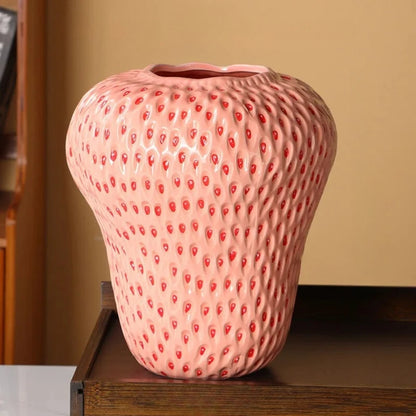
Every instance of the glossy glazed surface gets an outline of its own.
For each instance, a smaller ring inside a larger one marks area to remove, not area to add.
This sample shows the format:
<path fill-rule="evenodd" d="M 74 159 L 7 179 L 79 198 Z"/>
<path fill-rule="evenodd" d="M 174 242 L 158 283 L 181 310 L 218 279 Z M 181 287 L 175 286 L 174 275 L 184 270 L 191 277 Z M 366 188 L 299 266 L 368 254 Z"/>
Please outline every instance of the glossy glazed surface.
<path fill-rule="evenodd" d="M 225 378 L 246 374 L 266 365 L 283 347 L 289 327 L 294 304 L 302 254 L 308 230 L 335 156 L 336 134 L 334 122 L 324 102 L 309 86 L 294 78 L 277 74 L 268 68 L 243 65 L 220 68 L 206 64 L 188 64 L 180 66 L 158 65 L 113 76 L 99 83 L 84 96 L 74 113 L 68 132 L 66 149 L 68 164 L 75 181 L 92 208 L 103 232 L 120 321 L 128 346 L 139 362 L 151 371 L 173 377 Z"/>

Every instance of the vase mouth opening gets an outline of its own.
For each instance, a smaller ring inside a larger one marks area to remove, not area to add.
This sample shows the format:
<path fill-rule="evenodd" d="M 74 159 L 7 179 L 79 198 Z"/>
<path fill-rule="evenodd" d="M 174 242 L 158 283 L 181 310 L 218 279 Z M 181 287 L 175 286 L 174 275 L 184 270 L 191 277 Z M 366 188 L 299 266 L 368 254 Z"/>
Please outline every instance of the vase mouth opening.
<path fill-rule="evenodd" d="M 223 77 L 238 79 L 243 79 L 253 77 L 260 74 L 270 72 L 269 68 L 263 66 L 249 65 L 233 65 L 225 67 L 221 67 L 209 64 L 199 63 L 187 63 L 189 64 L 177 65 L 158 64 L 150 66 L 146 68 L 150 73 L 162 78 L 180 78 L 190 80 L 202 80 Z"/>

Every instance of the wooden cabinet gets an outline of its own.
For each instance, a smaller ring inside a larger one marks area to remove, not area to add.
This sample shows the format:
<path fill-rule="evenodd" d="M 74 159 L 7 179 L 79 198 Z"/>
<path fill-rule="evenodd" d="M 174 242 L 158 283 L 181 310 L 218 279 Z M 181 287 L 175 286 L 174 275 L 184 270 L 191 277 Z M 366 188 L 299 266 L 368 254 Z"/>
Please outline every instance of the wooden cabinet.
<path fill-rule="evenodd" d="M 300 286 L 290 332 L 283 351 L 263 369 L 246 376 L 225 381 L 175 380 L 154 375 L 139 365 L 129 351 L 124 339 L 116 312 L 113 292 L 108 281 L 102 284 L 102 309 L 91 337 L 71 382 L 71 416 L 104 415 L 233 415 L 237 414 L 294 416 L 299 415 L 379 415 L 383 414 L 416 415 L 416 361 L 414 351 L 416 340 L 415 290 L 408 288 L 340 287 L 328 286 Z"/>
<path fill-rule="evenodd" d="M 43 363 L 44 312 L 45 212 L 45 67 L 45 0 L 0 0 L 0 6 L 16 10 L 18 15 L 17 44 L 17 82 L 5 129 L 1 133 L 0 144 L 0 363 L 11 364 L 26 364 Z"/>

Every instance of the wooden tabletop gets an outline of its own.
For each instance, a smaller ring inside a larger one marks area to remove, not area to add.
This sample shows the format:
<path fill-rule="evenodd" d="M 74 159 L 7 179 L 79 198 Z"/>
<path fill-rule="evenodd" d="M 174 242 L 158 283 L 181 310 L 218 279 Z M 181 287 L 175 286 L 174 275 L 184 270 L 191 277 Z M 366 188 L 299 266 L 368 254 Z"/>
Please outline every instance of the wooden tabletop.
<path fill-rule="evenodd" d="M 412 321 L 390 321 L 319 319 L 295 315 L 290 333 L 284 349 L 268 367 L 248 376 L 224 381 L 194 381 L 174 380 L 152 374 L 139 365 L 131 355 L 123 338 L 116 313 L 110 309 L 103 309 L 93 337 L 94 346 L 90 348 L 87 360 L 79 366 L 73 380 L 73 387 L 82 395 L 82 413 L 73 406 L 73 415 L 96 415 L 101 414 L 128 415 L 302 415 L 378 415 L 387 413 L 397 415 L 416 414 L 416 323 Z"/>

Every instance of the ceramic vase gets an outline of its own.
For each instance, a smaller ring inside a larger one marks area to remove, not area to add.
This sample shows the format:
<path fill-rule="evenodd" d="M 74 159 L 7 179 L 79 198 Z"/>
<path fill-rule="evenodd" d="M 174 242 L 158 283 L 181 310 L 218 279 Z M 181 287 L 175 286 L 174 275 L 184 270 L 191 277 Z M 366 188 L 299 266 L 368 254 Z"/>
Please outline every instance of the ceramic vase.
<path fill-rule="evenodd" d="M 334 160 L 336 148 L 336 131 L 333 119 L 323 100 L 305 83 L 262 66 L 236 65 L 225 67 L 193 63 L 178 66 L 157 65 L 112 76 L 99 83 L 86 93 L 75 110 L 67 134 L 66 151 L 68 166 L 77 185 L 91 207 L 100 226 L 105 242 L 118 315 L 128 347 L 139 363 L 154 373 L 176 378 L 224 379 L 247 374 L 267 365 L 283 347 L 289 328 L 295 301 L 302 254 L 309 228 Z"/>

